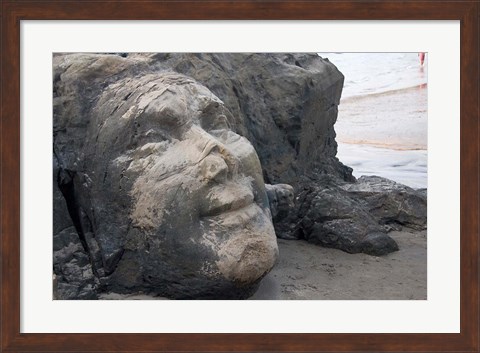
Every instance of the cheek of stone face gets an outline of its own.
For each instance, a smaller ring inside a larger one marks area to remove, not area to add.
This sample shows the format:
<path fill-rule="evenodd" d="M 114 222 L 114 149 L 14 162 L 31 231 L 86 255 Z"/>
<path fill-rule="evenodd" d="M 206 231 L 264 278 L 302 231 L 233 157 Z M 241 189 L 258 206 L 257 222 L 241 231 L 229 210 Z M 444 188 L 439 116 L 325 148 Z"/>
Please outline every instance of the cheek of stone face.
<path fill-rule="evenodd" d="M 194 222 L 199 216 L 199 204 L 205 196 L 205 184 L 199 176 L 201 172 L 199 167 L 194 161 L 194 157 L 182 152 L 182 145 L 178 143 L 176 147 L 173 143 L 162 155 L 147 158 L 139 164 L 143 167 L 137 171 L 137 178 L 133 185 L 131 192 L 133 203 L 131 218 L 134 225 L 150 232 L 163 225 L 167 221 L 172 223 L 171 227 L 175 227 L 175 222 Z"/>

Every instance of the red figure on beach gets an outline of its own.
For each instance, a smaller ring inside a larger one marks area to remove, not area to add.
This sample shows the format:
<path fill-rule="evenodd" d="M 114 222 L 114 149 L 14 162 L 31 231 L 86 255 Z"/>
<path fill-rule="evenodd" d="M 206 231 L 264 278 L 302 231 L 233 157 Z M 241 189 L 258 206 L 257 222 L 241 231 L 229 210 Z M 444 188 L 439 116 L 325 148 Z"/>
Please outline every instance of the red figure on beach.
<path fill-rule="evenodd" d="M 421 67 L 422 66 L 424 65 L 425 53 L 425 52 L 421 52 L 417 55 L 419 55 L 420 63 Z"/>

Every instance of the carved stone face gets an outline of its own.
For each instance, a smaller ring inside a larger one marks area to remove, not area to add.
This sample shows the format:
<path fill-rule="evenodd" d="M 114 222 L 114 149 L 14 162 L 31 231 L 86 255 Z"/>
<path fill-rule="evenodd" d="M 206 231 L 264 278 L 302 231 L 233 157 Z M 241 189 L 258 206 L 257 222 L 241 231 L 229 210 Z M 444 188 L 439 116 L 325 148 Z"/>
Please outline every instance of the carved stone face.
<path fill-rule="evenodd" d="M 166 73 L 134 79 L 127 79 L 109 86 L 99 99 L 92 113 L 90 159 L 86 159 L 97 180 L 91 191 L 92 207 L 96 210 L 98 241 L 106 259 L 115 257 L 109 284 L 114 288 L 143 288 L 176 297 L 242 297 L 249 286 L 253 285 L 274 266 L 278 251 L 259 160 L 255 151 L 249 141 L 233 132 L 229 124 L 230 114 L 221 101 L 203 86 L 181 75 Z M 102 219 L 109 223 L 102 227 Z"/>

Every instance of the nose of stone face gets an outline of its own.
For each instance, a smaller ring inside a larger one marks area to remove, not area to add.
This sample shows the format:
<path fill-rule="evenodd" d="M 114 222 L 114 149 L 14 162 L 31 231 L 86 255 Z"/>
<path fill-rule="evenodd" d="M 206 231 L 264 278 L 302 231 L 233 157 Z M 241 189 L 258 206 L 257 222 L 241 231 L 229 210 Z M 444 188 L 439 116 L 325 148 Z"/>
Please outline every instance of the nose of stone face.
<path fill-rule="evenodd" d="M 195 126 L 192 130 L 194 135 L 197 140 L 201 151 L 199 158 L 199 162 L 201 166 L 202 172 L 205 172 L 204 177 L 212 179 L 214 177 L 218 174 L 220 178 L 225 174 L 235 175 L 238 171 L 238 167 L 241 161 L 240 160 L 234 151 L 233 151 L 226 145 L 219 140 L 202 129 Z"/>
<path fill-rule="evenodd" d="M 223 182 L 226 181 L 229 169 L 227 164 L 221 156 L 217 155 L 207 155 L 200 163 L 200 168 L 201 174 L 203 178 L 209 181 Z"/>

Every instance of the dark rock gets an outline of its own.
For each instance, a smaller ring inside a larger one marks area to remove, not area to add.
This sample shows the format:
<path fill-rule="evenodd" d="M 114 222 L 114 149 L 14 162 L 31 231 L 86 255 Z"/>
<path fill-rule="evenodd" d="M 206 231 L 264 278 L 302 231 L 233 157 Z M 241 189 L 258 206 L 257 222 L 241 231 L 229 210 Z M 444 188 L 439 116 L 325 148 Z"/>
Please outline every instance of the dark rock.
<path fill-rule="evenodd" d="M 383 226 L 379 225 L 377 221 L 365 208 L 363 204 L 354 198 L 327 177 L 317 181 L 316 185 L 306 185 L 299 193 L 297 200 L 299 208 L 297 218 L 294 229 L 296 237 L 305 239 L 310 242 L 324 246 L 340 249 L 347 252 L 354 253 L 362 252 L 373 255 L 384 254 L 398 250 L 397 243 L 386 234 Z"/>
<path fill-rule="evenodd" d="M 376 176 L 363 176 L 355 183 L 342 185 L 342 188 L 346 190 L 355 198 L 365 204 L 365 207 L 372 216 L 382 225 L 388 225 L 396 229 L 400 226 L 403 226 L 418 230 L 422 230 L 427 228 L 427 200 L 426 189 L 420 190 L 415 190 L 407 186 L 395 182 L 391 180 Z"/>
<path fill-rule="evenodd" d="M 67 205 L 65 199 L 58 186 L 58 182 L 57 181 L 59 176 L 60 168 L 58 164 L 58 159 L 54 154 L 53 163 L 53 233 L 56 234 L 69 227 L 73 226 L 73 224 L 67 208 Z"/>
<path fill-rule="evenodd" d="M 276 184 L 274 185 L 266 184 L 267 195 L 269 199 L 269 203 L 276 235 L 279 238 L 289 240 L 297 239 L 294 234 L 294 227 L 291 219 L 296 217 L 296 213 L 294 199 L 294 191 L 292 186 L 287 184 Z"/>
<path fill-rule="evenodd" d="M 286 217 L 292 210 L 294 206 L 294 191 L 292 186 L 287 184 L 274 184 L 276 185 L 265 184 L 266 188 L 267 194 L 269 200 L 269 204 L 273 220 L 281 219 Z"/>
<path fill-rule="evenodd" d="M 78 236 L 78 243 L 61 248 L 54 254 L 59 296 L 71 298 L 96 287 L 123 293 L 138 291 L 179 299 L 238 299 L 251 295 L 260 280 L 274 265 L 278 251 L 259 160 L 249 141 L 229 129 L 235 117 L 212 92 L 192 79 L 177 73 L 161 71 L 142 59 L 113 55 L 73 54 L 54 57 L 54 149 L 58 167 L 56 183 L 63 196 L 71 221 Z M 97 282 L 91 284 L 91 274 Z"/>
<path fill-rule="evenodd" d="M 60 190 L 58 182 L 62 169 L 58 162 L 56 154 L 54 152 L 53 165 L 53 250 L 53 266 L 55 278 L 54 283 L 54 293 L 55 299 L 65 300 L 70 299 L 96 299 L 99 283 L 98 279 L 94 276 L 89 255 L 82 244 L 77 231 L 74 226 L 67 205 L 65 197 Z"/>
<path fill-rule="evenodd" d="M 97 299 L 97 291 L 100 285 L 98 278 L 94 275 L 89 256 L 83 247 L 79 240 L 78 235 L 73 226 L 62 231 L 54 236 L 54 246 L 53 263 L 56 287 L 54 291 L 56 299 Z"/>
<path fill-rule="evenodd" d="M 394 251 L 398 251 L 399 248 L 396 242 L 390 237 L 385 235 L 385 233 L 370 233 L 365 236 L 362 242 L 362 252 L 368 254 L 372 255 L 377 256 L 385 255 Z"/>

